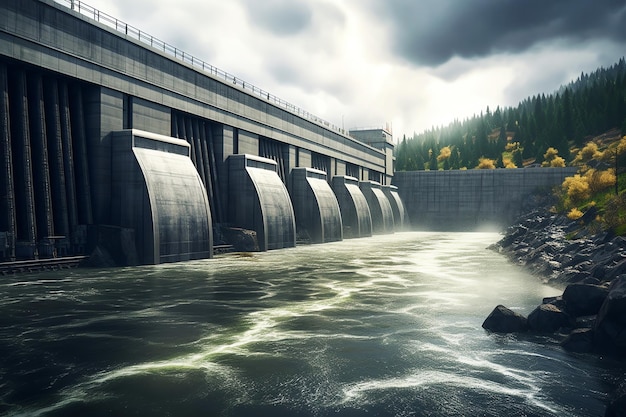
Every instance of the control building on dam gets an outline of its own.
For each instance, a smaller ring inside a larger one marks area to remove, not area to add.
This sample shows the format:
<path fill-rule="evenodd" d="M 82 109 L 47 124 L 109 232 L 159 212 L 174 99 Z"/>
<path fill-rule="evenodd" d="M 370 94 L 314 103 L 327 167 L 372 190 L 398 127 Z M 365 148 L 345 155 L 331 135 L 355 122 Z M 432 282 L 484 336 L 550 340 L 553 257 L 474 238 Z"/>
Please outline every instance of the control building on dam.
<path fill-rule="evenodd" d="M 397 188 L 391 185 L 393 174 L 393 144 L 391 135 L 385 128 L 347 132 L 77 0 L 3 0 L 0 4 L 0 224 L 0 262 L 57 258 L 90 254 L 95 247 L 104 247 L 123 264 L 152 264 L 211 257 L 217 246 L 242 237 L 254 236 L 259 251 L 294 246 L 299 239 L 315 243 L 393 232 L 406 223 L 406 213 Z"/>

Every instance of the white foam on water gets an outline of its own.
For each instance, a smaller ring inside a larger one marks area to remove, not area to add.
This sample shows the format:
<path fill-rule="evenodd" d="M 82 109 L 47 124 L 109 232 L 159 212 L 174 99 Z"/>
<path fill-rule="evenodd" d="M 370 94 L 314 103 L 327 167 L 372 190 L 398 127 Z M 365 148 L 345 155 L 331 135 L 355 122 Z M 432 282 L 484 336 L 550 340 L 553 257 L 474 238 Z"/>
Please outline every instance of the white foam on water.
<path fill-rule="evenodd" d="M 342 404 L 360 404 L 367 403 L 367 398 L 370 393 L 387 391 L 392 392 L 399 390 L 430 390 L 442 386 L 460 388 L 473 391 L 491 393 L 499 395 L 517 398 L 545 411 L 558 415 L 561 410 L 559 406 L 541 397 L 541 388 L 530 383 L 521 388 L 515 388 L 488 380 L 467 376 L 460 375 L 456 373 L 431 370 L 417 370 L 412 373 L 401 377 L 382 379 L 372 379 L 343 387 L 343 399 Z M 438 395 L 435 390 L 432 395 Z"/>

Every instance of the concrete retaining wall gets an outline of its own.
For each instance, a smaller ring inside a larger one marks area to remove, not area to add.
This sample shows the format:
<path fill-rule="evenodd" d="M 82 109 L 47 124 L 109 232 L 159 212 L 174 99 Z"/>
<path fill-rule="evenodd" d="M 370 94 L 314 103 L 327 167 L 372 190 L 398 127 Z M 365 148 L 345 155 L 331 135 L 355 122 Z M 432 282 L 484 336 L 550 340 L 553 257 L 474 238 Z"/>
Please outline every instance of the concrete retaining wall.
<path fill-rule="evenodd" d="M 541 168 L 477 170 L 426 171 L 396 172 L 393 181 L 405 205 L 413 229 L 428 230 L 454 230 L 475 229 L 487 226 L 503 227 L 511 223 L 521 212 L 524 199 L 536 191 L 551 193 L 553 187 L 561 184 L 565 177 L 574 175 L 578 168 Z"/>

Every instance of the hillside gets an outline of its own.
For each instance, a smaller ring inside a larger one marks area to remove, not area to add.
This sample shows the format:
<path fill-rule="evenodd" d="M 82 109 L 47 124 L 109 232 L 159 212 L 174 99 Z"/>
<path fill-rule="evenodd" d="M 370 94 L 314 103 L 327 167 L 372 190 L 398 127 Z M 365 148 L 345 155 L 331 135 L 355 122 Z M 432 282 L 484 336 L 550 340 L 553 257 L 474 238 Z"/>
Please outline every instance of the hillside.
<path fill-rule="evenodd" d="M 519 103 L 517 107 L 497 108 L 493 111 L 488 107 L 484 112 L 463 121 L 456 121 L 445 127 L 434 128 L 409 138 L 404 137 L 396 149 L 396 169 L 402 171 L 430 169 L 514 168 L 543 163 L 547 150 L 553 148 L 566 165 L 571 164 L 577 150 L 590 140 L 607 135 L 606 139 L 626 134 L 626 63 L 623 58 L 609 68 L 601 68 L 590 74 L 582 74 L 574 81 L 547 95 L 543 93 L 528 98 Z"/>

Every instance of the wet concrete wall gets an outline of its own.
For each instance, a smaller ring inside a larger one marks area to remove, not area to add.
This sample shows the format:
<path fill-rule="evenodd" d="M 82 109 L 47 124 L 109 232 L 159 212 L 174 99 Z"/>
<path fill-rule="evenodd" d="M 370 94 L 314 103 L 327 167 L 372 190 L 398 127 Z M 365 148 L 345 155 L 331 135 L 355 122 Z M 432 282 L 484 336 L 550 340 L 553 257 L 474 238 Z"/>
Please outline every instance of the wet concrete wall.
<path fill-rule="evenodd" d="M 343 226 L 343 238 L 350 238 L 368 237 L 372 235 L 372 219 L 368 203 L 359 186 L 359 182 L 356 178 L 349 176 L 335 176 L 332 180 L 331 187 L 337 198 L 340 208 Z"/>
<path fill-rule="evenodd" d="M 384 194 L 387 198 L 391 206 L 393 214 L 394 222 L 394 230 L 399 231 L 403 230 L 409 226 L 408 216 L 407 216 L 405 207 L 401 198 L 398 193 L 398 188 L 393 185 L 384 185 L 380 188 L 382 188 Z"/>
<path fill-rule="evenodd" d="M 343 236 L 341 215 L 339 205 L 336 197 L 327 181 L 327 176 L 325 172 L 309 168 L 294 168 L 291 173 L 292 179 L 292 186 L 290 193 L 296 217 L 296 231 L 300 237 L 313 243 L 322 243 L 342 240 Z"/>
<path fill-rule="evenodd" d="M 521 213 L 526 199 L 534 192 L 551 193 L 553 187 L 560 185 L 566 177 L 574 174 L 578 168 L 535 168 L 484 170 L 421 171 L 407 172 L 396 172 L 393 181 L 405 205 L 412 228 L 423 230 L 461 230 L 481 228 L 486 226 L 501 227 L 509 225 Z"/>
<path fill-rule="evenodd" d="M 212 230 L 211 211 L 202 181 L 190 158 L 190 147 L 186 141 L 135 130 L 113 132 L 112 139 L 113 158 L 112 217 L 114 224 L 134 230 L 137 240 L 136 245 L 140 263 L 145 264 L 154 264 L 208 258 L 212 257 Z"/>
<path fill-rule="evenodd" d="M 376 234 L 394 233 L 394 218 L 391 204 L 383 192 L 380 183 L 373 181 L 363 181 L 359 183 L 359 187 L 363 193 L 367 201 L 370 210 L 372 221 L 372 232 Z"/>
<path fill-rule="evenodd" d="M 296 246 L 295 216 L 288 192 L 276 171 L 276 162 L 252 155 L 232 155 L 228 158 L 229 172 L 229 201 L 228 220 L 230 224 L 256 231 L 259 248 L 263 251 Z"/>

